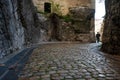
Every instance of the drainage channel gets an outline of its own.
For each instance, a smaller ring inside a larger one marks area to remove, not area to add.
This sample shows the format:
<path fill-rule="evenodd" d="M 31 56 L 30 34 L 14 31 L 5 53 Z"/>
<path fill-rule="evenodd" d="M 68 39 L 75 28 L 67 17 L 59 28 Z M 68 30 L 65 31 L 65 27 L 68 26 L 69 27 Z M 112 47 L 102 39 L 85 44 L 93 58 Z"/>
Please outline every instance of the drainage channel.
<path fill-rule="evenodd" d="M 0 80 L 18 80 L 18 76 L 20 72 L 23 68 L 28 59 L 32 52 L 35 48 L 36 47 L 30 47 L 32 48 L 27 48 L 17 54 L 13 57 L 9 59 L 9 60 L 2 64 L 5 64 L 1 66 L 0 67 Z"/>

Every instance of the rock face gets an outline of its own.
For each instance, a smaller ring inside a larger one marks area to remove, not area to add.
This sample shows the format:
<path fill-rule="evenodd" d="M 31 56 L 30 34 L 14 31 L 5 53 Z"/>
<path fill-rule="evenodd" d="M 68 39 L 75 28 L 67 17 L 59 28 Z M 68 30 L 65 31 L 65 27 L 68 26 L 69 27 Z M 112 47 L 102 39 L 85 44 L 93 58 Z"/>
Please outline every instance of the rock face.
<path fill-rule="evenodd" d="M 33 2 L 35 5 L 38 12 L 39 13 L 47 14 L 46 10 L 49 9 L 50 11 L 49 13 L 48 11 L 47 17 L 50 13 L 50 16 L 45 22 L 49 25 L 43 26 L 46 27 L 46 30 L 43 30 L 41 31 L 43 35 L 41 36 L 45 35 L 44 39 L 48 40 L 52 41 L 50 40 L 68 41 L 72 41 L 89 42 L 95 42 L 94 29 L 94 18 L 95 0 L 72 0 L 74 1 L 68 0 L 37 0 L 33 0 Z M 62 19 L 58 16 L 65 17 Z M 67 21 L 66 23 L 66 19 L 67 17 Z M 46 4 L 47 2 L 47 6 Z M 48 5 L 49 3 L 49 7 Z M 67 16 L 68 15 L 70 16 Z M 72 21 L 69 21 L 70 20 Z"/>
<path fill-rule="evenodd" d="M 94 26 L 94 14 L 95 10 L 87 7 L 73 7 L 75 8 L 70 8 L 69 12 L 71 12 L 67 15 L 63 16 L 59 16 L 58 14 L 54 13 L 47 14 L 49 15 L 45 20 L 45 16 L 41 21 L 40 13 L 39 16 L 40 18 L 39 19 L 44 25 L 45 26 L 41 29 L 42 35 L 41 33 L 42 38 L 40 38 L 44 41 L 73 41 L 88 42 L 95 42 Z"/>
<path fill-rule="evenodd" d="M 94 32 L 94 16 L 95 10 L 87 7 L 75 7 L 77 8 L 72 8 L 70 9 L 70 13 L 72 17 L 73 21 L 73 26 L 76 36 L 76 40 L 84 42 L 94 42 L 95 41 Z"/>
<path fill-rule="evenodd" d="M 88 42 L 93 42 L 95 41 L 94 32 L 94 9 L 91 9 L 87 7 L 73 7 L 75 8 L 71 8 L 70 11 L 69 15 L 61 20 L 61 22 L 56 18 L 55 22 L 53 22 L 51 23 L 57 24 L 59 24 L 55 26 L 53 25 L 56 29 L 52 29 L 56 32 L 56 36 L 58 40 L 65 41 L 73 41 Z"/>
<path fill-rule="evenodd" d="M 120 52 L 120 0 L 105 0 L 106 6 L 106 13 L 104 26 L 103 37 L 102 36 L 103 41 L 102 50 L 109 53 L 115 54 L 119 54 Z"/>
<path fill-rule="evenodd" d="M 39 22 L 37 22 L 38 19 L 35 11 L 34 8 L 33 4 L 31 0 L 0 0 L 0 58 L 2 58 L 7 55 L 13 53 L 15 51 L 20 49 L 24 47 L 24 45 L 28 45 L 38 42 L 40 37 L 40 31 Z"/>
<path fill-rule="evenodd" d="M 39 18 L 41 28 L 40 31 L 40 38 L 39 42 L 46 41 L 50 40 L 49 39 L 48 33 L 48 29 L 51 29 L 49 28 L 50 24 L 49 20 L 42 14 L 38 14 L 40 13 L 36 14 L 38 15 L 38 20 Z"/>

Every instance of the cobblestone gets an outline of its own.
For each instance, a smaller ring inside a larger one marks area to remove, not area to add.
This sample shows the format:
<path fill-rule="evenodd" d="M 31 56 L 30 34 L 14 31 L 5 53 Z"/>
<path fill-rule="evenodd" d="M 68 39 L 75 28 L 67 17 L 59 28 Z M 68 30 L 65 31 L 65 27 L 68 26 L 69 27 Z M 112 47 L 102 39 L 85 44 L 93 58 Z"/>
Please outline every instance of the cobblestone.
<path fill-rule="evenodd" d="M 112 57 L 108 54 L 103 53 L 93 48 L 95 47 L 93 46 L 97 44 L 75 44 L 70 43 L 66 44 L 62 44 L 58 43 L 60 44 L 46 44 L 42 45 L 36 49 L 34 51 L 30 57 L 29 60 L 25 66 L 19 78 L 19 80 L 120 80 L 120 59 L 115 60 L 117 58 L 112 56 Z"/>

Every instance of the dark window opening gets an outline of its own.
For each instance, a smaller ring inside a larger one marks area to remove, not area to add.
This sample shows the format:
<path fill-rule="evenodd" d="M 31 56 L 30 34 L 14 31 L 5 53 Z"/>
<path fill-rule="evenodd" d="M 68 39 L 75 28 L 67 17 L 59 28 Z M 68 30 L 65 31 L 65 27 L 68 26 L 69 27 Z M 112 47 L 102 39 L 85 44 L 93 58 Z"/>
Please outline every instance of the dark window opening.
<path fill-rule="evenodd" d="M 51 3 L 45 3 L 44 6 L 44 12 L 49 13 L 51 13 Z"/>

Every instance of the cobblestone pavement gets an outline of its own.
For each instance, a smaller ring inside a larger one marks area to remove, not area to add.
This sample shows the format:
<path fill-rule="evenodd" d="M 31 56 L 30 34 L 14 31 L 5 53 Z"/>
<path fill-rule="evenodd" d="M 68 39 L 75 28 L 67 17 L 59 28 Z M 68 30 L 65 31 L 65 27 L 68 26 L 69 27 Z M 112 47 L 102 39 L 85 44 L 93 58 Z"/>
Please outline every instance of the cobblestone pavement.
<path fill-rule="evenodd" d="M 104 55 L 104 53 L 98 51 L 94 48 L 95 44 L 67 44 L 63 43 L 65 44 L 48 44 L 40 45 L 40 47 L 34 50 L 34 51 L 30 57 L 29 60 L 25 66 L 25 68 L 21 72 L 19 76 L 19 80 L 120 80 L 120 58 L 108 55 L 109 54 Z"/>

